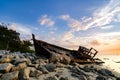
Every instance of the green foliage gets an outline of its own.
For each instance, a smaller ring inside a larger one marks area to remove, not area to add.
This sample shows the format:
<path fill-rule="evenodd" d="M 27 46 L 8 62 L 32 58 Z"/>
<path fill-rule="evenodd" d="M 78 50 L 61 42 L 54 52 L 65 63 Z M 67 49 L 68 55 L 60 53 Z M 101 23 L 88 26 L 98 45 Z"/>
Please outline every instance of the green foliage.
<path fill-rule="evenodd" d="M 34 51 L 30 49 L 29 45 L 30 46 L 32 46 L 31 42 L 28 40 L 23 40 L 21 44 L 21 52 L 26 52 L 33 53 Z"/>
<path fill-rule="evenodd" d="M 0 49 L 9 50 L 13 52 L 14 51 L 28 52 L 33 52 L 30 48 L 29 46 L 32 46 L 31 42 L 27 40 L 28 41 L 23 40 L 22 42 L 19 37 L 20 35 L 21 34 L 13 30 L 9 29 L 8 29 L 6 25 L 2 24 L 1 26 L 0 24 Z"/>

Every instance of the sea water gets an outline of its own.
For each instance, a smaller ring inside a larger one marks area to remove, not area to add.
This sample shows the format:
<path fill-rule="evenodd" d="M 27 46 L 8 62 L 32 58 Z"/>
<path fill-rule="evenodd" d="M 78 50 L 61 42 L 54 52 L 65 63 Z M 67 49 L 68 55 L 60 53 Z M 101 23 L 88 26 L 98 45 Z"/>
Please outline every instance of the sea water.
<path fill-rule="evenodd" d="M 118 54 L 114 55 L 102 55 L 96 56 L 106 63 L 102 64 L 106 67 L 111 69 L 119 73 L 120 73 L 120 55 L 116 55 Z"/>

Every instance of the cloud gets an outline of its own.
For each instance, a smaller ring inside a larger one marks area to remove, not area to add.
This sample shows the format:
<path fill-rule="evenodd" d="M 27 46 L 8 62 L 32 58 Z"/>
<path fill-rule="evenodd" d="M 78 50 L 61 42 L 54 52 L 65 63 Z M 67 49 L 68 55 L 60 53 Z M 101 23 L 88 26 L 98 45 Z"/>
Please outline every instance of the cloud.
<path fill-rule="evenodd" d="M 27 35 L 32 33 L 30 28 L 27 27 L 21 24 L 16 23 L 12 23 L 10 27 L 10 28 L 19 32 L 22 34 L 26 34 Z"/>
<path fill-rule="evenodd" d="M 103 29 L 110 29 L 114 27 L 115 26 L 109 25 L 107 26 L 103 26 L 99 28 Z"/>
<path fill-rule="evenodd" d="M 50 34 L 54 34 L 55 32 L 54 31 L 50 31 Z"/>
<path fill-rule="evenodd" d="M 108 52 L 106 53 L 111 53 L 113 52 L 114 54 L 115 50 L 114 52 L 109 49 L 113 49 L 116 50 L 119 48 L 117 47 L 120 39 L 119 36 L 120 38 L 120 31 L 116 32 L 113 32 L 99 33 L 91 35 L 86 37 L 87 36 L 81 37 L 74 36 L 71 32 L 69 32 L 63 35 L 66 35 L 64 36 L 59 37 L 61 38 L 56 38 L 53 40 L 53 44 L 54 43 L 63 47 L 71 49 L 75 49 L 77 50 L 79 46 L 84 46 L 88 48 L 93 47 L 99 51 L 99 52 L 103 53 Z M 114 48 L 111 47 L 114 45 Z M 56 42 L 54 41 L 55 39 L 56 41 Z"/>
<path fill-rule="evenodd" d="M 99 46 L 100 44 L 101 43 L 97 40 L 94 40 L 89 43 L 94 46 Z"/>
<path fill-rule="evenodd" d="M 54 26 L 55 22 L 49 17 L 47 16 L 49 15 L 43 15 L 39 20 L 40 25 L 43 26 L 51 27 Z"/>
<path fill-rule="evenodd" d="M 32 33 L 32 31 L 29 27 L 22 24 L 16 23 L 11 23 L 11 26 L 10 24 L 9 29 L 15 30 L 16 31 L 20 33 L 20 37 L 23 39 L 30 39 L 30 37 Z"/>
<path fill-rule="evenodd" d="M 96 34 L 96 36 L 103 37 L 112 37 L 110 38 L 120 37 L 120 31 L 116 32 L 112 32 L 100 33 Z"/>
<path fill-rule="evenodd" d="M 109 40 L 109 44 L 105 45 L 101 45 L 101 47 L 99 47 L 99 51 L 100 49 L 101 53 L 104 53 L 107 54 L 105 53 L 109 54 L 113 54 L 120 53 L 120 45 L 119 47 L 120 43 L 117 39 L 111 39 L 113 40 Z"/>
<path fill-rule="evenodd" d="M 70 18 L 71 17 L 67 14 L 63 15 L 61 15 L 60 18 L 64 20 L 69 20 Z"/>
<path fill-rule="evenodd" d="M 74 36 L 71 31 L 66 33 L 65 33 L 61 36 L 63 36 L 62 39 L 62 40 L 66 41 L 64 40 L 68 40 L 74 37 Z"/>
<path fill-rule="evenodd" d="M 71 29 L 75 31 L 86 30 L 90 28 L 97 27 L 101 27 L 109 24 L 113 22 L 119 22 L 120 20 L 120 19 L 116 17 L 120 17 L 120 1 L 118 0 L 110 0 L 110 1 L 106 6 L 102 6 L 104 7 L 98 9 L 94 12 L 93 13 L 91 17 L 83 17 L 82 19 L 78 20 L 75 19 L 70 17 L 67 13 L 67 15 L 61 15 L 61 19 L 62 19 L 68 22 L 68 26 L 72 28 Z"/>

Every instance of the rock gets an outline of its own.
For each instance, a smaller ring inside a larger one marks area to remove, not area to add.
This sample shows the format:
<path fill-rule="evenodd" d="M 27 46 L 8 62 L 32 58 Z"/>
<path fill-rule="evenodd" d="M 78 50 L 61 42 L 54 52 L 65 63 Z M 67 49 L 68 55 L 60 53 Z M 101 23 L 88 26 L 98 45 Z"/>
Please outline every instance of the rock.
<path fill-rule="evenodd" d="M 31 62 L 34 64 L 45 65 L 46 65 L 46 63 L 44 59 L 38 59 Z"/>
<path fill-rule="evenodd" d="M 0 53 L 0 58 L 2 58 L 2 55 Z"/>
<path fill-rule="evenodd" d="M 19 58 L 22 58 L 20 59 L 25 58 L 20 52 Z M 17 55 L 19 53 L 18 51 Z"/>
<path fill-rule="evenodd" d="M 9 54 L 9 51 L 4 50 L 0 50 L 0 55 Z"/>
<path fill-rule="evenodd" d="M 29 58 L 31 61 L 35 59 L 33 56 L 29 56 Z"/>
<path fill-rule="evenodd" d="M 50 56 L 49 62 L 60 62 L 60 55 L 58 54 L 52 53 L 51 58 Z"/>
<path fill-rule="evenodd" d="M 26 67 L 27 67 L 26 63 L 24 62 L 22 63 L 20 63 L 16 66 L 12 67 L 12 71 L 17 71 L 25 68 Z"/>
<path fill-rule="evenodd" d="M 95 68 L 92 66 L 85 66 L 82 68 L 80 68 L 86 72 L 96 72 L 96 68 Z"/>
<path fill-rule="evenodd" d="M 2 63 L 4 64 L 0 64 L 0 73 L 5 73 L 10 71 L 13 66 L 11 63 Z"/>
<path fill-rule="evenodd" d="M 56 66 L 56 64 L 50 63 L 45 65 L 46 69 L 50 72 L 53 72 L 55 70 Z"/>
<path fill-rule="evenodd" d="M 85 75 L 86 76 L 85 72 L 81 70 L 78 66 L 74 66 L 72 69 L 73 72 L 79 75 Z"/>
<path fill-rule="evenodd" d="M 120 80 L 120 78 L 116 78 L 116 80 Z"/>
<path fill-rule="evenodd" d="M 34 64 L 30 63 L 29 65 L 28 63 L 28 67 L 33 67 L 38 68 L 39 66 L 39 64 Z"/>
<path fill-rule="evenodd" d="M 37 70 L 34 68 L 30 68 L 30 77 L 38 77 L 43 74 L 42 73 L 42 72 L 38 70 Z"/>
<path fill-rule="evenodd" d="M 38 70 L 42 71 L 43 74 L 47 74 L 49 72 L 46 68 L 45 66 L 40 66 L 39 65 Z"/>
<path fill-rule="evenodd" d="M 56 65 L 57 69 L 58 68 L 66 67 L 68 65 L 62 64 L 64 63 L 57 62 Z"/>
<path fill-rule="evenodd" d="M 51 77 L 48 77 L 44 80 L 60 80 L 55 76 Z"/>
<path fill-rule="evenodd" d="M 90 70 L 88 66 L 84 66 L 83 69 L 85 72 L 90 72 Z"/>
<path fill-rule="evenodd" d="M 74 66 L 72 69 L 72 74 L 71 75 L 76 77 L 80 79 L 78 80 L 88 80 L 88 78 L 87 74 L 83 71 L 77 66 Z"/>
<path fill-rule="evenodd" d="M 16 60 L 20 59 L 19 55 L 14 55 L 13 59 L 17 59 Z"/>
<path fill-rule="evenodd" d="M 20 55 L 13 55 L 13 58 L 11 62 L 13 65 L 15 62 L 15 61 L 20 59 L 19 56 Z"/>
<path fill-rule="evenodd" d="M 96 80 L 108 80 L 104 77 L 102 76 L 98 76 L 97 75 Z"/>
<path fill-rule="evenodd" d="M 25 58 L 21 58 L 19 59 L 18 59 L 12 64 L 16 65 L 20 63 L 27 62 L 25 63 L 29 63 L 31 62 L 27 59 Z"/>
<path fill-rule="evenodd" d="M 79 78 L 79 80 L 88 80 L 86 76 L 85 75 L 81 75 L 74 73 L 70 74 L 75 77 Z"/>
<path fill-rule="evenodd" d="M 100 69 L 102 70 L 98 70 L 98 73 L 103 75 L 106 76 L 113 76 L 114 78 L 114 74 L 110 71 L 106 69 Z"/>
<path fill-rule="evenodd" d="M 16 72 L 12 72 L 3 74 L 0 80 L 18 80 L 18 75 L 19 71 L 14 71 Z"/>
<path fill-rule="evenodd" d="M 60 60 L 61 63 L 66 64 L 70 64 L 71 60 L 72 59 L 68 56 L 64 54 L 62 54 Z"/>
<path fill-rule="evenodd" d="M 59 76 L 63 74 L 60 73 L 55 74 L 56 77 L 61 77 Z"/>
<path fill-rule="evenodd" d="M 70 80 L 66 77 L 62 77 L 58 80 Z"/>
<path fill-rule="evenodd" d="M 4 56 L 0 59 L 0 63 L 8 63 L 12 61 L 13 57 L 12 55 L 6 55 Z"/>
<path fill-rule="evenodd" d="M 64 54 L 58 54 L 52 53 L 51 58 L 50 56 L 49 62 L 56 62 L 54 63 L 59 62 L 60 62 L 64 64 L 69 64 L 71 62 L 71 58 L 68 56 Z"/>
<path fill-rule="evenodd" d="M 29 68 L 25 68 L 21 70 L 20 69 L 19 76 L 19 80 L 29 80 L 30 69 Z"/>
<path fill-rule="evenodd" d="M 0 73 L 0 77 L 4 74 Z"/>
<path fill-rule="evenodd" d="M 14 57 L 12 55 L 8 54 L 7 55 L 3 55 L 2 59 L 3 58 L 8 58 L 12 59 Z"/>

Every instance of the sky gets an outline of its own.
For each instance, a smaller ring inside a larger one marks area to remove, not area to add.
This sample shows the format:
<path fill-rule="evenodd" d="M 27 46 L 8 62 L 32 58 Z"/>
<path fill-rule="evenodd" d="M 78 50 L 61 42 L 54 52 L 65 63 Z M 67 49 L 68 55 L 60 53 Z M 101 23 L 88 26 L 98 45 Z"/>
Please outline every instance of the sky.
<path fill-rule="evenodd" d="M 2 23 L 9 24 L 7 28 L 15 30 L 20 33 L 20 38 L 26 40 L 30 40 L 31 38 L 31 34 L 34 33 L 37 39 L 43 40 L 56 45 L 70 49 L 75 49 L 77 50 L 79 46 L 84 46 L 88 48 L 92 47 L 99 51 L 99 54 L 120 54 L 120 1 L 118 0 L 68 0 L 19 0 L 0 0 L 0 24 Z"/>

